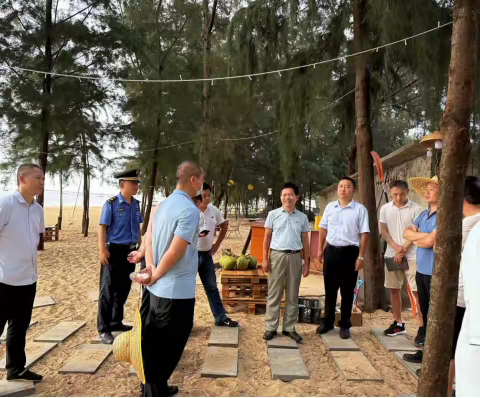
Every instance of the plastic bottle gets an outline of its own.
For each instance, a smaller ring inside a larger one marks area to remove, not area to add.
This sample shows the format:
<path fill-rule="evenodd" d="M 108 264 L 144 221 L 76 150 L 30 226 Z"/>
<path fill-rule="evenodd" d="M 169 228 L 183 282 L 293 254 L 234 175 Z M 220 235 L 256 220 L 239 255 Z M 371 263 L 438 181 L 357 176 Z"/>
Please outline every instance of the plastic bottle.
<path fill-rule="evenodd" d="M 136 272 L 132 272 L 129 277 L 130 277 L 131 280 L 135 279 L 133 278 L 143 279 L 147 279 L 148 277 L 149 276 L 145 274 L 141 274 Z"/>

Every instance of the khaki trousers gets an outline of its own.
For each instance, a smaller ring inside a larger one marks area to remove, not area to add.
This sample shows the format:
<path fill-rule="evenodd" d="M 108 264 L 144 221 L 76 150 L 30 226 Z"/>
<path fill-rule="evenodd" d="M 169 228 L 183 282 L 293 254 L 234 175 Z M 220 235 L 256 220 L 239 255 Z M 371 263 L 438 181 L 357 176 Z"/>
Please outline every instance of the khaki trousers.
<path fill-rule="evenodd" d="M 295 325 L 298 319 L 298 298 L 302 272 L 302 262 L 301 253 L 288 254 L 271 250 L 270 259 L 270 270 L 268 276 L 268 290 L 267 305 L 265 319 L 265 329 L 271 331 L 277 331 L 279 324 L 281 298 L 285 287 L 286 291 L 286 305 L 283 322 L 283 331 L 291 332 L 295 330 Z"/>

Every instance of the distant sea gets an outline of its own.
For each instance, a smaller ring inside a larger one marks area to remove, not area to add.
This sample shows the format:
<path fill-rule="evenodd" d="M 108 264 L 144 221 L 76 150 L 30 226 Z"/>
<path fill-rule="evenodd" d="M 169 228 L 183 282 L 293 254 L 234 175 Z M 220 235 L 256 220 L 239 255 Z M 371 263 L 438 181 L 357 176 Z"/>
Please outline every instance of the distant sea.
<path fill-rule="evenodd" d="M 77 192 L 65 191 L 63 193 L 63 206 L 68 207 L 78 205 L 76 206 L 83 207 L 83 194 L 80 192 L 77 199 Z M 60 194 L 59 190 L 45 190 L 44 205 L 47 206 L 60 207 Z M 115 195 L 110 193 L 111 194 L 90 193 L 90 207 L 102 207 L 106 200 Z M 154 205 L 160 201 L 164 199 L 160 194 L 156 194 L 154 198 Z M 0 190 L 0 197 L 4 196 L 14 191 L 13 190 L 9 191 L 5 190 Z M 141 201 L 141 194 L 134 197 L 140 201 Z"/>

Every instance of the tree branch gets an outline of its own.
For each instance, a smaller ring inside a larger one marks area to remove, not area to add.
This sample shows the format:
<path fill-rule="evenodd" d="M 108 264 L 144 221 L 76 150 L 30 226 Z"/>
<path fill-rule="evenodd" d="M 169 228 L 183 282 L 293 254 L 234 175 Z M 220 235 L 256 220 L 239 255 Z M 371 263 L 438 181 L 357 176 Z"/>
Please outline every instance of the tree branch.
<path fill-rule="evenodd" d="M 93 2 L 86 7 L 72 15 L 58 22 L 57 25 L 59 25 L 73 18 L 91 7 L 93 8 L 96 4 L 100 2 L 100 0 L 97 0 Z"/>
<path fill-rule="evenodd" d="M 32 39 L 32 41 L 37 48 L 44 57 L 45 55 L 44 53 L 38 44 L 35 41 L 31 34 L 30 34 L 19 16 L 19 12 L 14 8 L 12 3 L 11 0 L 10 1 L 10 6 L 15 15 L 26 34 Z"/>
<path fill-rule="evenodd" d="M 184 22 L 178 32 L 172 43 L 169 47 L 165 52 L 161 62 L 160 66 L 163 70 L 164 65 L 169 54 L 172 49 L 178 40 L 185 26 L 189 19 L 187 16 Z M 215 2 L 218 0 L 214 0 Z"/>
<path fill-rule="evenodd" d="M 212 11 L 209 23 L 207 27 L 207 35 L 210 35 L 212 31 L 215 19 L 216 13 L 217 4 L 217 0 L 214 0 L 212 8 Z"/>

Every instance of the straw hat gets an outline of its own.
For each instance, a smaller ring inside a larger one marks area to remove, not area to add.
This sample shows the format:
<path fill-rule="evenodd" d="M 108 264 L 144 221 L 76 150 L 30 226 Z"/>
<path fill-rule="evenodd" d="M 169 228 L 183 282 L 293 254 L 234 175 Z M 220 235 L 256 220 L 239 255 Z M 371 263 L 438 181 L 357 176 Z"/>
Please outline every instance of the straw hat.
<path fill-rule="evenodd" d="M 113 346 L 113 352 L 116 359 L 119 360 L 129 362 L 134 368 L 138 377 L 143 384 L 145 384 L 145 379 L 142 354 L 141 341 L 141 319 L 139 311 L 137 311 L 135 316 L 133 330 L 121 334 L 115 338 Z"/>
<path fill-rule="evenodd" d="M 416 192 L 422 196 L 425 196 L 425 191 L 426 193 L 427 186 L 429 183 L 433 183 L 438 185 L 438 178 L 439 177 L 435 176 L 430 179 L 431 178 L 419 177 L 415 177 L 411 178 L 408 180 L 409 184 Z"/>

